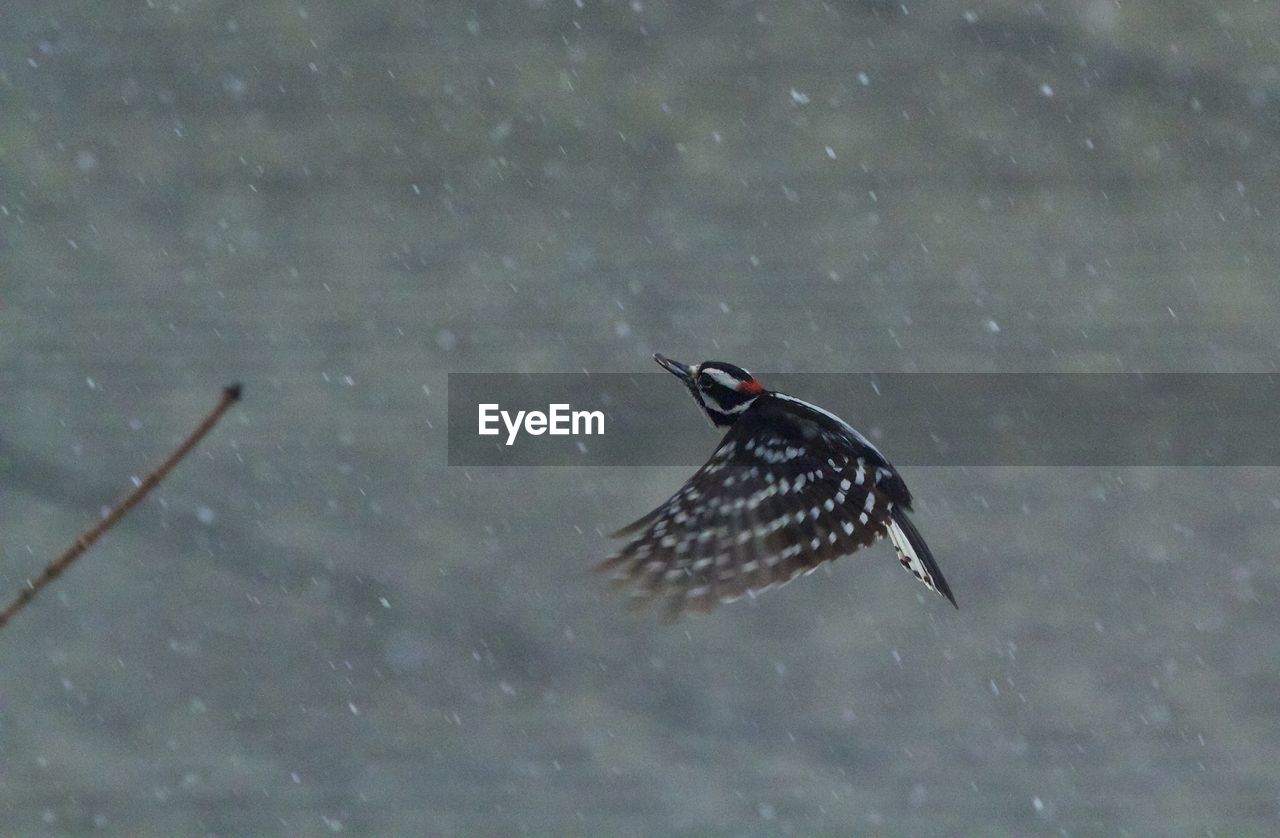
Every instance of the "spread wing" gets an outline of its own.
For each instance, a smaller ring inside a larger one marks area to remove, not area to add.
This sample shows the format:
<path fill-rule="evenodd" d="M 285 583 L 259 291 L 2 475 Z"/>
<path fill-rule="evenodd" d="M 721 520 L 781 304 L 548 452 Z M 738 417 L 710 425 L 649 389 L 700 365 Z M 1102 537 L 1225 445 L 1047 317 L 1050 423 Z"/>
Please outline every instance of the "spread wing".
<path fill-rule="evenodd" d="M 910 505 L 910 496 L 898 475 L 871 446 L 831 437 L 839 432 L 788 410 L 779 412 L 763 399 L 744 413 L 709 459 L 672 497 L 647 515 L 614 534 L 632 539 L 598 567 L 631 592 L 639 603 L 663 602 L 667 618 L 675 619 L 686 609 L 705 611 L 720 603 L 782 584 L 827 562 L 851 553 L 888 534 L 899 544 L 894 511 Z M 936 569 L 923 566 L 918 549 L 907 559 L 899 548 L 900 559 L 935 590 Z"/>

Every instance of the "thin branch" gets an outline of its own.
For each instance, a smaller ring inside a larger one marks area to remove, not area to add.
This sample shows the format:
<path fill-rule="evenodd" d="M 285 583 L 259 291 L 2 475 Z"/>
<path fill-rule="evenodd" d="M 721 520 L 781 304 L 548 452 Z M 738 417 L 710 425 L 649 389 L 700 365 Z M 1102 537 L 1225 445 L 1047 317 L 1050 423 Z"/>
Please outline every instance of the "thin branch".
<path fill-rule="evenodd" d="M 182 443 L 162 464 L 148 475 L 130 494 L 95 525 L 81 534 L 62 554 L 45 566 L 40 575 L 29 582 L 0 613 L 0 628 L 6 625 L 12 617 L 29 603 L 39 591 L 59 576 L 88 550 L 169 474 L 172 469 L 209 433 L 229 408 L 240 399 L 242 392 L 241 384 L 233 384 L 223 389 L 221 400 Z"/>

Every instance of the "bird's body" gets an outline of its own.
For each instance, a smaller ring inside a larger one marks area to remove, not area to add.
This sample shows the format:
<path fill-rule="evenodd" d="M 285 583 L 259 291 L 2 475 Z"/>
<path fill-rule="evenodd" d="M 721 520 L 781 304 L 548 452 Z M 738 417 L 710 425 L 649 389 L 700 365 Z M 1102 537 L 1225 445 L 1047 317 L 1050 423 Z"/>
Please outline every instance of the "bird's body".
<path fill-rule="evenodd" d="M 899 473 L 865 437 L 834 414 L 792 396 L 767 390 L 744 369 L 717 361 L 689 367 L 656 354 L 656 361 L 682 379 L 712 425 L 729 429 L 711 457 L 669 501 L 615 534 L 634 538 L 601 565 L 642 600 L 663 600 L 672 618 L 686 609 L 702 610 L 781 583 L 888 536 L 902 564 L 929 587 L 955 604 L 950 590 L 925 542 L 907 516 L 913 499 Z"/>

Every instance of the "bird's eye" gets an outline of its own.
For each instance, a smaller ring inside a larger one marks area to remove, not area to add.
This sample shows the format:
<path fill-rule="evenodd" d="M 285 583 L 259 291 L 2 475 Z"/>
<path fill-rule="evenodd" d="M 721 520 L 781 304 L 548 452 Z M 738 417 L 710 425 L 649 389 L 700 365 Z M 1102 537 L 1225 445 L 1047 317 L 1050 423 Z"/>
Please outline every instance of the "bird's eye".
<path fill-rule="evenodd" d="M 697 378 L 698 386 L 703 389 L 709 389 L 714 385 L 714 381 L 711 376 L 705 373 L 700 373 Z"/>

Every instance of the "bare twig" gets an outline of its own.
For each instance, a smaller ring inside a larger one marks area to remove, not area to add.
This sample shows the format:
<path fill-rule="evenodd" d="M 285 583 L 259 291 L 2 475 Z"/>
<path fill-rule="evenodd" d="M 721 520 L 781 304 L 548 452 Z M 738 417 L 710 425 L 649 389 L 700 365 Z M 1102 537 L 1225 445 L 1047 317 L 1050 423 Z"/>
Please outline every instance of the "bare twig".
<path fill-rule="evenodd" d="M 39 591 L 59 576 L 98 541 L 100 537 L 112 528 L 166 476 L 212 429 L 231 406 L 241 398 L 242 389 L 241 384 L 234 384 L 224 388 L 221 400 L 174 452 L 157 468 L 148 475 L 130 494 L 95 525 L 81 534 L 62 554 L 45 566 L 40 575 L 27 584 L 0 613 L 0 628 L 31 601 Z"/>

